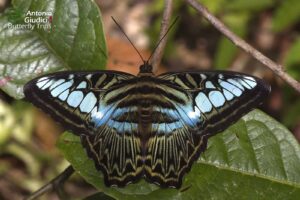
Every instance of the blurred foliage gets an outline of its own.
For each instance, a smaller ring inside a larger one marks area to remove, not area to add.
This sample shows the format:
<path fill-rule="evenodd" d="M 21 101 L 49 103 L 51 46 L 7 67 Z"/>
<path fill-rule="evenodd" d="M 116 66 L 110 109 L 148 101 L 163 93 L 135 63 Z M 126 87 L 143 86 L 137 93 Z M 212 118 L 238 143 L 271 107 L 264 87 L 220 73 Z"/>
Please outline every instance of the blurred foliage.
<path fill-rule="evenodd" d="M 286 71 L 297 80 L 300 81 L 300 58 L 299 54 L 300 50 L 300 0 L 254 0 L 250 1 L 242 0 L 198 0 L 204 5 L 215 15 L 222 21 L 235 33 L 256 46 L 255 35 L 260 27 L 263 16 L 270 16 L 270 30 L 271 37 L 275 37 L 274 43 L 272 49 L 258 49 L 286 67 Z M 208 41 L 208 51 L 213 48 L 210 54 L 212 61 L 210 67 L 216 69 L 229 69 L 239 54 L 240 50 L 230 41 L 225 37 L 221 35 L 215 37 L 214 32 L 219 33 L 205 19 L 196 13 L 194 9 L 186 5 L 185 1 L 174 1 L 174 10 L 173 15 L 181 17 L 178 24 L 169 36 L 165 55 L 165 58 L 176 59 L 176 41 L 182 42 L 183 38 L 178 33 L 181 31 L 188 43 L 197 44 L 197 35 L 192 33 L 187 29 L 180 30 L 182 24 L 188 24 L 193 27 L 191 29 L 198 34 L 199 40 L 204 39 Z M 279 119 L 283 121 L 289 128 L 293 129 L 297 124 L 300 125 L 299 112 L 300 99 L 294 92 L 282 93 L 290 96 L 284 96 L 281 115 Z M 164 6 L 164 1 L 155 1 L 148 10 L 149 14 L 153 17 L 153 22 L 154 26 L 149 27 L 148 32 L 153 45 L 158 37 L 160 29 L 161 16 Z M 290 45 L 286 48 L 282 47 L 283 45 L 282 37 L 286 37 Z M 205 33 L 211 33 L 207 36 Z"/>
<path fill-rule="evenodd" d="M 298 23 L 299 23 L 300 19 L 300 11 L 299 13 L 300 7 L 300 1 L 298 0 L 281 0 L 280 2 L 277 6 L 274 13 L 273 24 L 274 30 L 278 32 L 280 32 L 290 28 L 294 25 Z"/>
<path fill-rule="evenodd" d="M 0 155 L 5 157 L 0 159 L 1 163 L 0 176 L 7 179 L 9 175 L 9 170 L 25 167 L 26 174 L 18 174 L 9 177 L 10 181 L 15 183 L 17 187 L 30 191 L 34 191 L 41 187 L 44 183 L 45 179 L 48 179 L 59 172 L 61 168 L 65 166 L 65 163 L 60 161 L 55 164 L 51 164 L 53 161 L 51 156 L 48 151 L 41 150 L 33 140 L 34 116 L 32 106 L 22 101 L 16 101 L 11 105 L 8 104 L 1 100 L 0 101 Z M 8 162 L 4 158 L 8 156 L 9 155 L 16 160 L 12 163 Z M 43 176 L 41 173 L 42 169 L 44 171 Z M 14 163 L 22 163 L 17 165 L 13 164 Z M 44 165 L 48 165 L 47 169 Z"/>
<path fill-rule="evenodd" d="M 236 34 L 244 38 L 250 34 L 250 23 L 256 20 L 260 13 L 271 11 L 273 16 L 273 29 L 277 32 L 282 32 L 289 28 L 300 23 L 300 1 L 296 0 L 254 0 L 250 1 L 240 0 L 217 0 L 213 1 L 209 0 L 199 0 L 204 5 L 214 14 L 226 24 Z M 224 69 L 229 67 L 236 55 L 237 51 L 237 47 L 226 39 L 225 37 L 221 37 L 218 42 L 217 49 L 214 60 L 214 67 L 217 69 Z M 160 30 L 161 14 L 163 11 L 164 5 L 164 1 L 155 1 L 147 11 L 154 16 L 154 26 L 150 27 L 149 31 L 152 41 L 156 41 Z M 198 18 L 204 20 L 195 11 L 192 7 L 187 7 L 184 1 L 174 1 L 174 15 L 183 16 L 190 15 L 189 20 L 192 18 Z M 289 56 L 300 58 L 293 50 Z M 169 40 L 174 41 L 175 34 L 169 34 Z M 168 45 L 173 45 L 173 42 L 169 42 Z M 168 48 L 167 50 L 174 50 L 174 48 Z M 197 24 L 203 26 L 205 24 Z M 167 55 L 171 54 L 167 51 Z M 299 69 L 297 74 L 300 74 Z"/>

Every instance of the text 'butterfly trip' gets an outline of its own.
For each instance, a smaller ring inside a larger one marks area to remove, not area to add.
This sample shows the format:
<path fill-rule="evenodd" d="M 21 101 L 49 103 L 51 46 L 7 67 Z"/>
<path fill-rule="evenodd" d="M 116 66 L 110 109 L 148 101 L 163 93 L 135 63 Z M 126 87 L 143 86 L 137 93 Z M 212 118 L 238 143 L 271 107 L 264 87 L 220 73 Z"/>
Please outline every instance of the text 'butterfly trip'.
<path fill-rule="evenodd" d="M 157 184 L 163 187 L 173 187 L 180 188 L 184 174 L 188 172 L 195 161 L 206 148 L 208 138 L 220 132 L 236 121 L 242 116 L 260 104 L 270 92 L 270 87 L 263 80 L 246 74 L 224 71 L 198 71 L 167 73 L 158 76 L 154 76 L 151 65 L 146 60 L 140 68 L 140 73 L 136 76 L 126 73 L 115 71 L 69 71 L 53 73 L 36 78 L 27 83 L 24 88 L 26 99 L 49 114 L 67 129 L 80 136 L 82 144 L 90 158 L 94 161 L 96 168 L 104 174 L 104 181 L 107 186 L 117 186 L 121 187 L 144 178 L 149 182 Z"/>

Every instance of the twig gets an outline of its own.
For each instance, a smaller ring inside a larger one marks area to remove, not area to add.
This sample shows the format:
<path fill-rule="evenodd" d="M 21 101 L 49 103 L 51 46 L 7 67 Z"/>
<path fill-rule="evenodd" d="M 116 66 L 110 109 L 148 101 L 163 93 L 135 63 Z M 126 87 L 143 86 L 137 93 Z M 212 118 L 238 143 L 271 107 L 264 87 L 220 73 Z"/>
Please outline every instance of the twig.
<path fill-rule="evenodd" d="M 163 37 L 168 29 L 170 22 L 172 11 L 173 4 L 173 0 L 165 0 L 165 4 L 162 22 L 161 23 L 161 28 L 159 38 L 160 39 Z M 160 64 L 165 46 L 166 46 L 167 39 L 167 35 L 164 40 L 162 40 L 160 44 L 154 53 L 154 54 L 150 62 L 152 64 L 153 68 L 153 72 L 156 73 Z"/>
<path fill-rule="evenodd" d="M 201 14 L 216 28 L 230 40 L 237 46 L 239 47 L 251 55 L 255 58 L 260 62 L 269 68 L 283 80 L 297 91 L 300 93 L 300 83 L 294 79 L 289 75 L 285 72 L 283 66 L 276 63 L 264 55 L 246 42 L 228 29 L 224 24 L 208 11 L 205 7 L 195 0 L 184 0 L 189 4 Z"/>
<path fill-rule="evenodd" d="M 60 174 L 45 185 L 35 192 L 30 195 L 29 197 L 25 198 L 25 200 L 33 200 L 39 197 L 45 193 L 51 191 L 55 191 L 59 194 L 61 194 L 61 187 L 64 183 L 74 172 L 74 170 L 72 166 L 70 165 Z M 66 197 L 63 198 L 66 199 Z"/>

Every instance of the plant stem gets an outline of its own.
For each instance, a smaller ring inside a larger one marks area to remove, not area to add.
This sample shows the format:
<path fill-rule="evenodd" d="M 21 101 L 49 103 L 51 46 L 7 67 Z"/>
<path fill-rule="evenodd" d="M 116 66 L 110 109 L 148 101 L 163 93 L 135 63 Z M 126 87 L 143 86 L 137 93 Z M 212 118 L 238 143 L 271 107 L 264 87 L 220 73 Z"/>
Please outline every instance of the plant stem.
<path fill-rule="evenodd" d="M 165 3 L 163 17 L 161 24 L 161 27 L 158 41 L 164 36 L 167 31 L 169 27 L 170 22 L 172 13 L 173 1 L 174 0 L 165 0 Z M 150 63 L 152 64 L 154 73 L 157 73 L 158 67 L 160 64 L 162 57 L 166 45 L 167 39 L 167 35 L 164 40 L 162 40 L 160 44 L 156 50 L 155 51 Z"/>
<path fill-rule="evenodd" d="M 25 200 L 33 200 L 39 197 L 47 192 L 51 191 L 55 191 L 60 195 L 62 195 L 61 191 L 62 193 L 61 187 L 64 183 L 74 172 L 74 170 L 72 166 L 70 165 L 60 174 L 45 185 L 30 195 L 29 197 L 25 198 Z"/>

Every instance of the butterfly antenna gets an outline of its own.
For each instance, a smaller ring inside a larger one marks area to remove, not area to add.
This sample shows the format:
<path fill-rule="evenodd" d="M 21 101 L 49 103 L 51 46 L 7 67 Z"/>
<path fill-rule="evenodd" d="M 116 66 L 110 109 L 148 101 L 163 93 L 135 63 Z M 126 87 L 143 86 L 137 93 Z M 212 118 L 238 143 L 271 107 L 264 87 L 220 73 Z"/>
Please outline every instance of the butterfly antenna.
<path fill-rule="evenodd" d="M 165 33 L 158 42 L 154 48 L 151 54 L 147 60 L 146 63 L 148 63 L 150 59 L 151 59 L 154 54 L 156 50 L 159 46 L 160 45 L 162 40 L 165 38 L 168 33 L 172 28 L 175 24 L 179 18 L 179 17 L 178 15 L 169 27 Z"/>
<path fill-rule="evenodd" d="M 146 62 L 138 50 L 130 39 L 127 35 L 124 30 L 121 26 L 114 18 L 114 17 L 111 16 L 111 17 L 115 23 L 118 27 L 128 40 L 136 51 L 140 57 L 143 63 L 145 63 Z"/>

